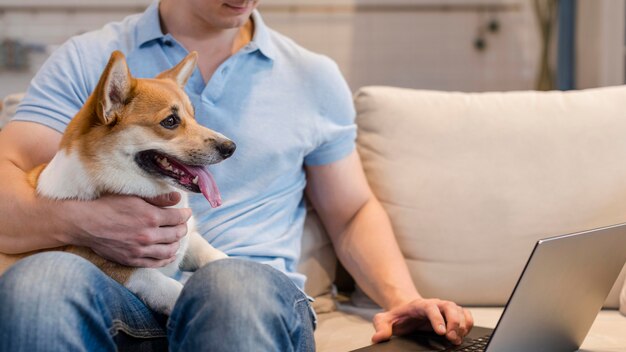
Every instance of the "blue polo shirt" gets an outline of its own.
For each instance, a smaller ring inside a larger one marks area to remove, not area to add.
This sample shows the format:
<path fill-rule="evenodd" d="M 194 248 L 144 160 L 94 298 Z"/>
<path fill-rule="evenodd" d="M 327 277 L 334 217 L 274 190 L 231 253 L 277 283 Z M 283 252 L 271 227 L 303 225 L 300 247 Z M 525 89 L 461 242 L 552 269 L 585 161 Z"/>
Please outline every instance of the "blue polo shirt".
<path fill-rule="evenodd" d="M 252 14 L 255 31 L 251 42 L 220 65 L 206 85 L 197 68 L 185 88 L 195 108 L 197 120 L 203 125 L 222 133 L 236 142 L 237 150 L 233 157 L 211 168 L 222 195 L 224 205 L 213 210 L 202 195 L 191 194 L 190 203 L 197 219 L 200 234 L 217 248 L 234 257 L 240 257 L 268 264 L 286 273 L 300 288 L 304 287 L 305 277 L 296 271 L 305 214 L 303 193 L 306 183 L 304 165 L 322 165 L 342 159 L 354 150 L 356 133 L 351 93 L 335 63 L 327 57 L 310 52 L 265 25 L 257 11 Z M 125 54 L 131 73 L 136 77 L 153 77 L 182 60 L 189 52 L 171 35 L 161 33 L 157 1 L 142 14 L 133 15 L 95 31 L 73 37 L 53 53 L 33 79 L 14 119 L 39 123 L 62 132 L 95 87 L 112 51 L 119 50 Z"/>

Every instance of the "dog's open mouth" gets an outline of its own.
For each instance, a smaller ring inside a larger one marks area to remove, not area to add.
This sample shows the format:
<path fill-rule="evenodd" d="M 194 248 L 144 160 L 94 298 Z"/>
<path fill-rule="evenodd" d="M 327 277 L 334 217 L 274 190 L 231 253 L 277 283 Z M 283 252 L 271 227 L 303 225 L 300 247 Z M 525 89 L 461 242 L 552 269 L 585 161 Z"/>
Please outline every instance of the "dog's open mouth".
<path fill-rule="evenodd" d="M 213 208 L 220 206 L 222 203 L 220 192 L 214 179 L 210 172 L 204 166 L 184 164 L 173 157 L 155 150 L 148 150 L 137 153 L 136 160 L 141 168 L 150 173 L 171 178 L 184 188 L 192 192 L 198 193 L 202 193 L 209 202 Z"/>

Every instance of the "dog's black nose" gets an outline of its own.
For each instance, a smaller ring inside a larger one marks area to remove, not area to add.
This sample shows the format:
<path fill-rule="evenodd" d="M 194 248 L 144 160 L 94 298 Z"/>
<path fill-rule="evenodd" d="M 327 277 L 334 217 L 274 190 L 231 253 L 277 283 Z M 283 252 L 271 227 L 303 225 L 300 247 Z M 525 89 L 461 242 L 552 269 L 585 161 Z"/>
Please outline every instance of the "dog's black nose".
<path fill-rule="evenodd" d="M 217 148 L 221 156 L 225 159 L 231 156 L 234 152 L 236 148 L 236 144 L 229 140 L 222 143 L 218 144 Z"/>

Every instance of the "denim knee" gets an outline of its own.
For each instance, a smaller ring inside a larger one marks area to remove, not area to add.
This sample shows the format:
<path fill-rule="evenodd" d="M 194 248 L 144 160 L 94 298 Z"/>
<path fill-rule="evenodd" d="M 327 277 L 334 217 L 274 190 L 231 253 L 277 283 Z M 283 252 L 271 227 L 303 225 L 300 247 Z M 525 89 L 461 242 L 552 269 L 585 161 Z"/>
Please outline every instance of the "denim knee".
<path fill-rule="evenodd" d="M 261 305 L 270 305 L 274 304 L 281 307 L 286 303 L 294 300 L 306 298 L 297 288 L 289 278 L 268 265 L 241 259 L 225 259 L 210 263 L 193 274 L 185 286 L 184 291 L 193 298 L 208 301 L 219 302 L 223 305 L 233 305 L 249 304 L 257 307 Z"/>
<path fill-rule="evenodd" d="M 100 325 L 104 328 L 104 333 L 109 333 L 102 321 L 89 321 L 88 311 L 93 304 L 97 286 L 92 282 L 99 270 L 89 262 L 77 256 L 61 252 L 44 252 L 26 258 L 18 262 L 0 277 L 0 346 L 0 350 L 55 350 L 50 341 L 62 341 L 71 342 L 78 335 L 77 331 L 85 321 L 89 324 Z"/>
<path fill-rule="evenodd" d="M 12 311 L 37 309 L 38 312 L 57 309 L 56 305 L 65 304 L 67 300 L 72 298 L 72 295 L 82 295 L 84 290 L 90 287 L 89 281 L 93 275 L 89 272 L 98 269 L 80 257 L 62 252 L 44 252 L 23 259 L 11 267 L 0 279 L 0 307 L 11 307 Z"/>
<path fill-rule="evenodd" d="M 212 350 L 219 351 L 222 346 L 225 350 L 236 348 L 241 351 L 249 348 L 260 351 L 269 350 L 312 350 L 298 347 L 304 345 L 314 348 L 312 337 L 312 322 L 307 298 L 286 275 L 267 265 L 239 259 L 224 259 L 211 263 L 194 273 L 186 284 L 170 319 L 170 346 L 174 351 L 178 348 L 186 350 L 194 347 L 190 343 L 195 340 L 213 341 Z M 178 341 L 185 342 L 185 346 L 179 345 Z"/>

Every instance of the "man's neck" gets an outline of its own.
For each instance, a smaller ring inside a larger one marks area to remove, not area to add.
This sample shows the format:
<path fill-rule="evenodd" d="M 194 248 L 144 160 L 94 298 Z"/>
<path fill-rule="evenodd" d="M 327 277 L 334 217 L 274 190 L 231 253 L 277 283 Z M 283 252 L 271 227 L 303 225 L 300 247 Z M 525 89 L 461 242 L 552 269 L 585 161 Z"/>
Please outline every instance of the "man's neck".
<path fill-rule="evenodd" d="M 249 18 L 244 25 L 240 27 L 230 28 L 217 28 L 208 23 L 198 16 L 195 16 L 193 12 L 184 8 L 186 2 L 170 1 L 162 1 L 159 6 L 160 20 L 161 27 L 164 33 L 169 33 L 180 42 L 184 44 L 189 43 L 202 46 L 209 45 L 220 50 L 228 50 L 232 55 L 251 41 L 254 29 L 253 21 Z"/>
<path fill-rule="evenodd" d="M 159 8 L 161 28 L 164 33 L 169 33 L 189 51 L 197 51 L 201 59 L 198 65 L 205 82 L 209 80 L 216 68 L 229 57 L 237 52 L 251 41 L 254 33 L 254 24 L 251 18 L 242 27 L 228 28 L 216 28 L 207 23 L 187 9 L 181 8 L 186 2 L 172 1 L 162 1 Z"/>

